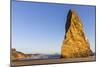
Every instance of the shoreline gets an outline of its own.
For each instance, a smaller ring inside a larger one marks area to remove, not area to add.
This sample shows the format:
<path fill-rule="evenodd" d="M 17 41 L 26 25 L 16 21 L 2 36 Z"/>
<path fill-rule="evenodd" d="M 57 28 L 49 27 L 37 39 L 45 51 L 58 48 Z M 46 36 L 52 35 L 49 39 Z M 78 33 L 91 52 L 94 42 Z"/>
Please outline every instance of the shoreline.
<path fill-rule="evenodd" d="M 64 58 L 54 59 L 50 59 L 36 60 L 17 60 L 11 61 L 11 66 L 22 66 L 35 65 L 42 65 L 45 64 L 43 65 L 50 64 L 56 64 L 60 63 L 58 64 L 63 63 L 70 63 L 74 62 L 72 63 L 81 62 L 87 62 L 96 61 L 96 56 L 89 56 L 89 57 L 75 58 L 66 58 L 68 59 Z"/>

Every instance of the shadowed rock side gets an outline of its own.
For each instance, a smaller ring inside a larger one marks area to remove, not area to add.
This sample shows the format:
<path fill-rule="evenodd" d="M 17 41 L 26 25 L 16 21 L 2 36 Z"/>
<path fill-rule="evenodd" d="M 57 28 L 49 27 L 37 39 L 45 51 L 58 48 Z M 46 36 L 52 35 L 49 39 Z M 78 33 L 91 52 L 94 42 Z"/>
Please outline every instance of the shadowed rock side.
<path fill-rule="evenodd" d="M 87 39 L 84 34 L 83 30 L 83 26 L 81 21 L 76 12 L 71 10 L 69 10 L 69 12 L 67 16 L 67 19 L 65 27 L 65 36 L 61 50 L 61 57 L 64 58 L 74 58 L 81 57 L 85 57 L 89 56 L 93 54 L 90 48 L 89 43 Z"/>

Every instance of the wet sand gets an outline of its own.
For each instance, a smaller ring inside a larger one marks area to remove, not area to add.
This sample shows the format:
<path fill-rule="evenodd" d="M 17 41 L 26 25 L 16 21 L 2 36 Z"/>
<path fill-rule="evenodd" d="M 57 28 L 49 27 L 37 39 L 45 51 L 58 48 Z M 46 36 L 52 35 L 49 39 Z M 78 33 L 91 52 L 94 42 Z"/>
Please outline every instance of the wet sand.
<path fill-rule="evenodd" d="M 91 57 L 78 58 L 69 58 L 67 59 L 63 58 L 55 59 L 51 59 L 37 60 L 16 60 L 11 62 L 11 66 L 13 67 L 18 66 L 22 66 L 35 65 L 48 64 L 53 64 L 66 63 L 79 62 L 83 62 L 96 61 L 96 57 L 94 56 L 89 56 Z"/>

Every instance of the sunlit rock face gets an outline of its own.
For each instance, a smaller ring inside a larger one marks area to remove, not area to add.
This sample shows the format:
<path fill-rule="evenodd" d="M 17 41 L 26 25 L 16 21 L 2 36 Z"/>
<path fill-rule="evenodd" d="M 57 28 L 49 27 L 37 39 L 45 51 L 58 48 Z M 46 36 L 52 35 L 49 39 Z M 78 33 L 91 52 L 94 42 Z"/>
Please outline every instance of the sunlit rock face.
<path fill-rule="evenodd" d="M 24 53 L 17 51 L 15 50 L 17 49 L 12 49 L 12 55 L 11 56 L 12 60 L 24 58 L 26 58 L 26 55 Z"/>
<path fill-rule="evenodd" d="M 67 17 L 67 19 L 65 27 L 65 37 L 62 45 L 61 52 L 61 57 L 66 58 L 71 58 L 82 57 L 86 57 L 92 55 L 92 52 L 89 45 L 88 39 L 87 39 L 83 30 L 83 25 L 79 17 L 76 12 L 77 11 L 69 10 Z"/>

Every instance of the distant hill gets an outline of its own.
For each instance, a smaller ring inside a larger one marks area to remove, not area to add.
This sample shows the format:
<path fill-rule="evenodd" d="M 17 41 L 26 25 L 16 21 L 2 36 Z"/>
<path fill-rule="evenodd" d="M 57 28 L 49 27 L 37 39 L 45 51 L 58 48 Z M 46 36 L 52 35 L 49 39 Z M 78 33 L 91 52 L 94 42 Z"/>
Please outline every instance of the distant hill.
<path fill-rule="evenodd" d="M 15 50 L 17 49 L 13 48 L 11 52 L 12 52 L 11 55 L 11 59 L 14 60 L 27 60 L 40 59 L 55 59 L 60 58 L 60 55 L 58 54 L 25 54 L 21 52 Z"/>
<path fill-rule="evenodd" d="M 11 51 L 11 59 L 13 60 L 17 59 L 26 58 L 27 56 L 27 55 L 21 52 L 15 50 L 17 49 L 13 48 Z"/>

